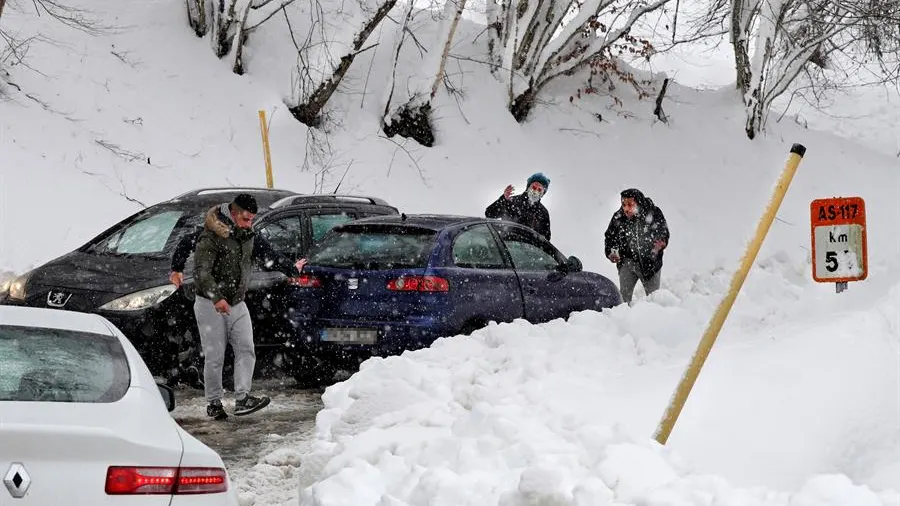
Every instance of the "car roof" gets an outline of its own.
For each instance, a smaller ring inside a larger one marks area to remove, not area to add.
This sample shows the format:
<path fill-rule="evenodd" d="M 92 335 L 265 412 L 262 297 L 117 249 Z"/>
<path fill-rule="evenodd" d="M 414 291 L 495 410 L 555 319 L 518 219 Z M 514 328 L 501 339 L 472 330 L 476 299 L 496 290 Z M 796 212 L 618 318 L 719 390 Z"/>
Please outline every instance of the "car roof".
<path fill-rule="evenodd" d="M 396 208 L 383 199 L 366 195 L 344 194 L 296 194 L 285 197 L 269 206 L 275 209 L 291 206 L 314 205 L 336 205 L 349 204 L 357 206 L 369 207 L 373 206 L 380 207 L 384 207 L 396 210 Z"/>
<path fill-rule="evenodd" d="M 231 201 L 240 193 L 248 193 L 254 196 L 261 208 L 271 207 L 274 203 L 298 193 L 289 190 L 252 187 L 221 187 L 219 188 L 205 188 L 195 189 L 158 204 L 185 204 L 189 207 L 209 207 Z"/>
<path fill-rule="evenodd" d="M 388 224 L 409 226 L 429 229 L 437 231 L 452 225 L 457 225 L 471 223 L 485 222 L 489 220 L 484 218 L 458 215 L 442 214 L 402 214 L 398 215 L 391 215 L 377 216 L 365 218 L 349 223 L 341 225 L 341 228 L 366 224 Z"/>
<path fill-rule="evenodd" d="M 18 306 L 0 306 L 0 325 L 18 326 L 67 330 L 89 333 L 108 335 L 115 335 L 101 318 L 94 314 L 54 309 L 39 308 Z"/>

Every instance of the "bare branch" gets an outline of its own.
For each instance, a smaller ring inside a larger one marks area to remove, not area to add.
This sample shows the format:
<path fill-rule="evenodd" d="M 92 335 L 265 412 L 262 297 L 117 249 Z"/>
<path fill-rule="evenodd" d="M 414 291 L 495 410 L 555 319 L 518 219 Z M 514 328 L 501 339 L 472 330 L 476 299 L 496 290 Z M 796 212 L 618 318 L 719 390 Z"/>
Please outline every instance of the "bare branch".
<path fill-rule="evenodd" d="M 247 33 L 251 33 L 274 16 L 280 11 L 284 11 L 286 7 L 294 3 L 296 0 L 283 0 L 280 6 L 276 9 L 275 9 L 258 22 L 246 29 Z M 265 5 L 275 0 L 266 0 L 263 4 L 256 6 L 251 6 L 251 8 L 256 9 L 260 8 Z"/>
<path fill-rule="evenodd" d="M 109 29 L 109 27 L 103 26 L 96 19 L 92 19 L 90 15 L 90 11 L 65 5 L 55 0 L 32 0 L 37 15 L 40 16 L 42 11 L 46 13 L 58 21 L 67 26 L 91 35 L 99 35 Z"/>
<path fill-rule="evenodd" d="M 111 142 L 103 140 L 95 140 L 94 142 L 98 145 L 106 149 L 115 155 L 129 162 L 133 162 L 137 160 L 148 160 L 144 153 L 135 152 L 124 149 L 117 145 Z"/>
<path fill-rule="evenodd" d="M 379 138 L 385 139 L 394 144 L 397 148 L 394 152 L 391 158 L 391 162 L 389 164 L 387 175 L 389 178 L 397 152 L 402 150 L 413 164 L 417 170 L 421 180 L 428 187 L 428 183 L 425 177 L 424 172 L 419 163 L 419 159 L 413 157 L 411 152 L 406 148 L 405 143 L 401 144 L 395 140 L 389 137 L 383 137 L 379 135 Z"/>

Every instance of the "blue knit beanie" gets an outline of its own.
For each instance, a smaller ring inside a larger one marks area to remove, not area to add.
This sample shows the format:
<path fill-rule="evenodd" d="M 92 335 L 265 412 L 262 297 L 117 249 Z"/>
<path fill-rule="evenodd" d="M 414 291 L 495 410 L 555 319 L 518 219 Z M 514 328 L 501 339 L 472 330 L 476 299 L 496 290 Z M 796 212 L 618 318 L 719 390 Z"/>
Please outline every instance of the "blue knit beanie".
<path fill-rule="evenodd" d="M 541 171 L 530 176 L 527 180 L 527 187 L 529 187 L 533 182 L 537 182 L 541 184 L 544 188 L 545 192 L 549 190 L 550 179 L 545 175 Z"/>

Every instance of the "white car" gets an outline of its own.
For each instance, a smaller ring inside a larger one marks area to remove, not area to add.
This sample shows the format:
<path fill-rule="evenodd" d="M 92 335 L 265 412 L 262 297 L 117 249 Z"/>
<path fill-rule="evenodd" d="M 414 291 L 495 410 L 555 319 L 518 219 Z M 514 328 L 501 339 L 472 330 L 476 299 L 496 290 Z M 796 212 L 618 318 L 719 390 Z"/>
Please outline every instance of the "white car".
<path fill-rule="evenodd" d="M 95 314 L 0 305 L 0 495 L 0 506 L 44 506 L 62 504 L 69 506 L 133 505 L 199 506 L 208 505 L 237 506 L 237 497 L 222 459 L 216 452 L 184 431 L 168 413 L 174 408 L 174 394 L 170 388 L 158 385 L 134 347 L 120 331 L 106 319 Z"/>

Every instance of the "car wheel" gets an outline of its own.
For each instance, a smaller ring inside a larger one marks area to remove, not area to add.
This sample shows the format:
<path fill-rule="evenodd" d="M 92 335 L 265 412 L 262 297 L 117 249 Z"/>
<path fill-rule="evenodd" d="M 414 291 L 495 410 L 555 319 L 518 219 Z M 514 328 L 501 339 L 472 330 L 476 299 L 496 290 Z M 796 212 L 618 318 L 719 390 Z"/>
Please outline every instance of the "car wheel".
<path fill-rule="evenodd" d="M 484 327 L 487 326 L 487 323 L 481 320 L 472 320 L 463 325 L 463 326 L 459 333 L 462 335 L 469 335 L 475 331 Z"/>
<path fill-rule="evenodd" d="M 199 335 L 196 329 L 191 329 L 178 336 L 174 337 L 168 341 L 173 344 L 171 358 L 165 378 L 167 385 L 174 387 L 181 385 L 191 388 L 203 389 L 203 358 Z"/>
<path fill-rule="evenodd" d="M 291 367 L 291 374 L 297 383 L 299 388 L 316 388 L 329 383 L 333 380 L 336 370 L 332 365 L 325 362 L 314 357 L 306 356 L 295 360 Z"/>

